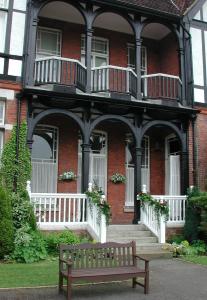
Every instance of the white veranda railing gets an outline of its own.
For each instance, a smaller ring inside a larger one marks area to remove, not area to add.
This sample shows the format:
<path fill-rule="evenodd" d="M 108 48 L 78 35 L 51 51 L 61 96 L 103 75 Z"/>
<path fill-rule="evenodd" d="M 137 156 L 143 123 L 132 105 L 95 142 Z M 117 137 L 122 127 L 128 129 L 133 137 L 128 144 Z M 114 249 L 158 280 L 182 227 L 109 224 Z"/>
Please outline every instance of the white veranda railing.
<path fill-rule="evenodd" d="M 184 196 L 164 195 L 153 195 L 152 197 L 158 201 L 162 203 L 167 201 L 167 205 L 169 208 L 169 216 L 167 220 L 162 216 L 158 219 L 154 210 L 153 207 L 146 204 L 145 205 L 141 210 L 141 221 L 157 236 L 160 243 L 165 243 L 165 236 L 166 226 L 169 227 L 180 227 L 184 226 L 185 220 L 186 198 L 188 197 Z M 144 187 L 143 191 L 147 190 Z"/>
<path fill-rule="evenodd" d="M 97 206 L 90 201 L 85 194 L 61 194 L 55 193 L 51 194 L 47 193 L 31 193 L 28 185 L 28 191 L 33 205 L 37 223 L 40 229 L 47 230 L 62 230 L 67 228 L 70 229 L 78 229 L 87 230 L 91 235 L 94 239 L 100 242 L 106 242 L 106 219 Z"/>

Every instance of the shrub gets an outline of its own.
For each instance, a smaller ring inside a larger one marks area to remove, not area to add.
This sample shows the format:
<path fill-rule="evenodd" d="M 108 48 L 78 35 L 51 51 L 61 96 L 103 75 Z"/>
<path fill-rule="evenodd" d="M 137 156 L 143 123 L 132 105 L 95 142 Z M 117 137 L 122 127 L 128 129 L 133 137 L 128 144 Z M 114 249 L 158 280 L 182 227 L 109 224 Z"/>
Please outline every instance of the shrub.
<path fill-rule="evenodd" d="M 24 225 L 24 226 L 17 230 L 14 243 L 15 245 L 15 249 L 12 256 L 17 262 L 28 263 L 36 262 L 40 260 L 44 260 L 47 256 L 47 254 L 45 242 L 40 232 L 38 231 L 33 231 L 28 225 Z"/>
<path fill-rule="evenodd" d="M 14 229 L 12 221 L 11 206 L 10 200 L 7 196 L 6 192 L 1 186 L 0 188 L 0 259 L 4 258 L 4 256 L 10 254 L 13 250 L 14 233 Z"/>
<path fill-rule="evenodd" d="M 204 239 L 207 243 L 207 192 L 201 192 L 197 190 L 196 191 L 196 192 L 191 193 L 188 198 L 188 202 L 186 218 L 185 233 L 186 238 L 190 241 L 192 241 L 196 239 Z"/>
<path fill-rule="evenodd" d="M 177 235 L 173 235 L 168 239 L 168 243 L 174 243 L 179 244 L 185 239 L 183 235 L 181 234 L 175 234 Z"/>
<path fill-rule="evenodd" d="M 61 244 L 77 244 L 81 243 L 81 238 L 71 231 L 67 230 L 64 231 L 60 233 L 52 233 L 45 235 L 44 240 L 45 238 L 46 246 L 47 250 L 49 254 L 56 255 L 58 254 L 58 246 Z"/>
<path fill-rule="evenodd" d="M 22 122 L 19 130 L 18 157 L 18 159 L 16 155 L 16 146 L 17 148 L 16 140 L 17 142 L 16 133 L 16 126 L 13 128 L 10 140 L 5 144 L 2 155 L 1 160 L 1 175 L 8 191 L 13 192 L 16 184 L 16 191 L 19 192 L 25 190 L 27 180 L 29 180 L 31 176 L 31 162 L 30 153 L 28 148 L 26 144 L 27 128 L 26 122 Z"/>
<path fill-rule="evenodd" d="M 186 211 L 185 221 L 184 232 L 185 239 L 187 239 L 190 243 L 191 241 L 199 239 L 199 225 L 201 220 L 199 211 L 196 209 L 195 208 L 191 200 L 194 196 L 195 197 L 199 196 L 201 192 L 200 191 L 197 187 L 192 188 L 194 189 L 188 190 L 188 193 Z"/>
<path fill-rule="evenodd" d="M 13 222 L 16 230 L 17 229 L 18 229 L 25 225 L 26 223 L 30 226 L 32 230 L 36 230 L 37 226 L 36 225 L 36 221 L 33 208 L 30 202 L 29 196 L 27 192 L 25 191 L 24 191 L 20 193 L 13 193 L 11 194 L 12 204 L 12 208 Z"/>

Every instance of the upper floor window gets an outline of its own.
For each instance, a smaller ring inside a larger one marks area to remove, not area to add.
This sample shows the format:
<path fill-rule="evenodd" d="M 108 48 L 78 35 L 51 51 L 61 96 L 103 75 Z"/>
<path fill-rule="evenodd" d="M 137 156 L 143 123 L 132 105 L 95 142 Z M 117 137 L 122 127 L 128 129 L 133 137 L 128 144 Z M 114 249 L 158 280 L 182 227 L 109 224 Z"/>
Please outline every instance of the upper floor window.
<path fill-rule="evenodd" d="M 14 79 L 17 77 L 21 76 L 22 70 L 22 61 L 24 41 L 25 22 L 26 16 L 26 8 L 27 0 L 0 0 L 0 53 L 0 77 L 3 78 L 9 77 L 9 79 Z"/>
<path fill-rule="evenodd" d="M 93 37 L 92 40 L 92 67 L 97 67 L 104 66 L 109 64 L 109 43 L 107 39 L 98 37 Z M 84 65 L 85 63 L 85 37 L 86 36 L 82 35 L 81 40 L 81 61 Z"/>
<path fill-rule="evenodd" d="M 48 56 L 60 56 L 61 54 L 61 31 L 59 30 L 51 29 L 47 28 L 39 27 L 37 33 L 36 53 L 37 58 L 40 58 Z"/>
<path fill-rule="evenodd" d="M 193 19 L 205 22 L 207 22 L 207 0 L 202 6 L 200 9 L 195 15 Z"/>
<path fill-rule="evenodd" d="M 135 46 L 132 44 L 128 44 L 127 47 L 127 60 L 128 68 L 133 68 L 131 69 L 135 70 L 136 59 L 135 52 Z M 147 74 L 147 52 L 146 47 L 141 47 L 141 74 L 143 75 Z"/>

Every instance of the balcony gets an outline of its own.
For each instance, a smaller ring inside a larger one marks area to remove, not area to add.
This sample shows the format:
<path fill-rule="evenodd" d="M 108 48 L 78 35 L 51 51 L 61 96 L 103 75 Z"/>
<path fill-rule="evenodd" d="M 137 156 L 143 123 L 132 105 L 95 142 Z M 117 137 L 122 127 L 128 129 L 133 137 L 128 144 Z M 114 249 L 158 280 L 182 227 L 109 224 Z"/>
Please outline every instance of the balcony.
<path fill-rule="evenodd" d="M 73 88 L 77 88 L 84 92 L 86 87 L 86 67 L 79 62 L 78 60 L 70 59 L 59 57 L 48 57 L 37 59 L 35 61 L 35 84 L 38 85 L 51 85 L 51 84 L 67 86 Z"/>
<path fill-rule="evenodd" d="M 45 88 L 52 86 L 61 86 L 70 88 L 71 92 L 82 93 L 86 93 L 86 84 L 87 68 L 77 60 L 60 57 L 53 56 L 37 59 L 35 61 L 35 85 Z M 91 93 L 95 95 L 99 94 L 105 97 L 114 97 L 130 99 L 136 100 L 137 96 L 137 74 L 132 69 L 109 65 L 92 68 L 91 73 Z M 181 99 L 181 91 L 182 83 L 179 77 L 167 74 L 159 73 L 155 74 L 144 75 L 140 78 L 142 87 L 142 100 L 167 99 L 178 101 Z"/>
<path fill-rule="evenodd" d="M 181 93 L 182 83 L 179 77 L 171 75 L 159 73 L 157 74 L 151 74 L 143 76 L 142 77 L 142 85 L 143 97 L 146 99 L 166 99 L 175 100 L 179 101 L 181 98 Z"/>

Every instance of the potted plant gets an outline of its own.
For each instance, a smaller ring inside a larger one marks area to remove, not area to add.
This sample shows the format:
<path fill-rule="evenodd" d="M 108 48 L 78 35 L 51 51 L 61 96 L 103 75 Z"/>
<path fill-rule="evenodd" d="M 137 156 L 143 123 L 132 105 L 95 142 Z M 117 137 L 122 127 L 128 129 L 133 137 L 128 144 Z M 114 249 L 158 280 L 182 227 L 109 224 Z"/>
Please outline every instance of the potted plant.
<path fill-rule="evenodd" d="M 59 175 L 59 180 L 64 181 L 72 181 L 77 179 L 77 175 L 73 172 L 75 171 L 70 170 L 68 171 L 66 171 Z"/>
<path fill-rule="evenodd" d="M 115 184 L 124 183 L 126 182 L 126 178 L 125 175 L 118 173 L 114 173 L 110 178 L 111 181 Z"/>

